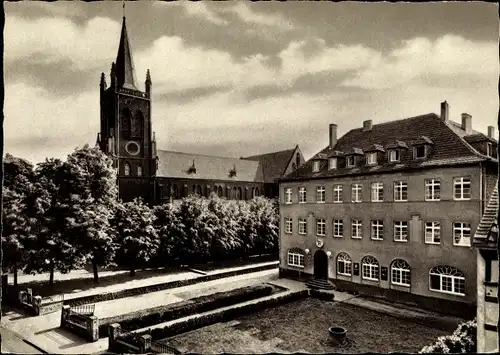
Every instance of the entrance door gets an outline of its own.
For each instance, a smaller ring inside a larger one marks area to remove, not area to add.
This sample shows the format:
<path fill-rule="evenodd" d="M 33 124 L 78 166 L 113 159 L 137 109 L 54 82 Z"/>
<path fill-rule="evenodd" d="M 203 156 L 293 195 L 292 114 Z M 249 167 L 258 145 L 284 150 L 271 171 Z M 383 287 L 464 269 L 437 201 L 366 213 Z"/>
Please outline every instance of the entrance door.
<path fill-rule="evenodd" d="M 317 279 L 328 279 L 328 258 L 326 254 L 323 250 L 318 250 L 314 255 L 314 277 Z"/>

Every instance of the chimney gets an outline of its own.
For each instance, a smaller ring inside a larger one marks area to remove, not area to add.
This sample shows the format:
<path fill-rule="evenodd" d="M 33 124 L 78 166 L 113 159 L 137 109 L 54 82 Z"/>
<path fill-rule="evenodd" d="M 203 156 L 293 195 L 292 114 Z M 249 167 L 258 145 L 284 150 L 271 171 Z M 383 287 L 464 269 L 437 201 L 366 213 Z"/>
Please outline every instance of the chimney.
<path fill-rule="evenodd" d="M 367 120 L 363 122 L 363 131 L 371 131 L 372 129 L 372 120 Z"/>
<path fill-rule="evenodd" d="M 441 103 L 441 119 L 444 121 L 448 121 L 449 117 L 449 106 L 447 102 L 445 101 Z"/>
<path fill-rule="evenodd" d="M 488 126 L 488 137 L 490 138 L 494 138 L 495 134 L 495 127 L 493 126 Z"/>
<path fill-rule="evenodd" d="M 471 133 L 472 131 L 472 117 L 470 114 L 466 113 L 462 113 L 462 129 L 467 133 Z"/>
<path fill-rule="evenodd" d="M 330 149 L 334 149 L 334 148 L 337 143 L 337 125 L 335 124 L 330 124 L 329 127 L 329 147 Z"/>

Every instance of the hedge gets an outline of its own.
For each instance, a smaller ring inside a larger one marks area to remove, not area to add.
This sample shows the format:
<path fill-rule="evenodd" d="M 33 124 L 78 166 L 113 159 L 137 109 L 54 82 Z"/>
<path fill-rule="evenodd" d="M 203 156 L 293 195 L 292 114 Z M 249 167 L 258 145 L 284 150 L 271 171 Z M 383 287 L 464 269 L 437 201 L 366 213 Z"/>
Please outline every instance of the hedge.
<path fill-rule="evenodd" d="M 187 286 L 202 282 L 210 281 L 223 278 L 241 275 L 249 273 L 273 269 L 277 267 L 274 263 L 269 265 L 263 265 L 256 267 L 231 271 L 227 272 L 203 276 L 197 277 L 191 279 L 171 281 L 161 284 L 151 285 L 112 292 L 86 296 L 63 301 L 65 305 L 75 306 L 79 305 L 88 304 L 118 299 L 140 295 L 147 293 L 160 291 L 175 288 Z"/>
<path fill-rule="evenodd" d="M 118 322 L 124 330 L 131 331 L 162 323 L 166 322 L 198 313 L 201 313 L 247 301 L 253 299 L 268 296 L 273 292 L 274 288 L 269 285 L 254 285 L 228 291 L 211 294 L 194 298 L 167 306 L 162 306 L 144 311 L 135 312 L 127 315 L 127 319 L 120 321 L 116 321 L 111 318 L 100 320 L 100 336 L 107 336 L 108 324 Z"/>
<path fill-rule="evenodd" d="M 193 330 L 219 322 L 226 322 L 240 316 L 259 311 L 265 309 L 278 306 L 301 299 L 308 296 L 308 290 L 302 290 L 297 292 L 287 294 L 264 300 L 257 302 L 223 310 L 214 313 L 193 318 L 161 328 L 157 328 L 140 333 L 143 334 L 151 334 L 153 342 L 155 341 Z"/>
<path fill-rule="evenodd" d="M 309 291 L 309 295 L 312 297 L 316 298 L 323 301 L 334 301 L 335 296 L 333 293 L 329 293 L 322 291 L 314 289 L 310 289 Z"/>

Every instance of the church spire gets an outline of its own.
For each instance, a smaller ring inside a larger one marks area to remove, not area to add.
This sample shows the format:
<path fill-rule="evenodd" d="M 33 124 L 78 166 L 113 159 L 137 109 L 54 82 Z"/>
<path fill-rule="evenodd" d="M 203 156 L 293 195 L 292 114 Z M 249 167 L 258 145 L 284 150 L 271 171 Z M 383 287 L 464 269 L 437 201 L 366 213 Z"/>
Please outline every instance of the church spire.
<path fill-rule="evenodd" d="M 118 52 L 116 62 L 116 72 L 117 86 L 135 90 L 139 90 L 137 88 L 134 67 L 132 57 L 131 48 L 128 37 L 126 25 L 126 19 L 124 15 L 123 21 L 120 40 Z"/>

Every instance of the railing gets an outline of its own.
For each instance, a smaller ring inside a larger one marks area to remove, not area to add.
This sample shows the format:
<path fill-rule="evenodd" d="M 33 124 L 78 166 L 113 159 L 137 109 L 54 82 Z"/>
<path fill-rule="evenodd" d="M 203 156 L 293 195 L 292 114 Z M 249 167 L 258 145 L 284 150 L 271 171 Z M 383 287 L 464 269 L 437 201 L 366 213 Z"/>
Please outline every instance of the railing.
<path fill-rule="evenodd" d="M 176 355 L 181 354 L 181 352 L 173 347 L 163 343 L 156 342 L 152 342 L 151 345 L 151 352 L 156 353 L 167 354 L 171 354 Z"/>
<path fill-rule="evenodd" d="M 59 295 L 55 295 L 47 297 L 42 298 L 42 302 L 41 300 L 42 305 L 53 303 L 63 302 L 64 300 L 64 294 L 57 294 Z"/>
<path fill-rule="evenodd" d="M 71 307 L 70 309 L 70 313 L 73 313 L 86 316 L 90 316 L 94 315 L 95 308 L 95 304 L 83 304 L 85 305 L 80 305 Z"/>

